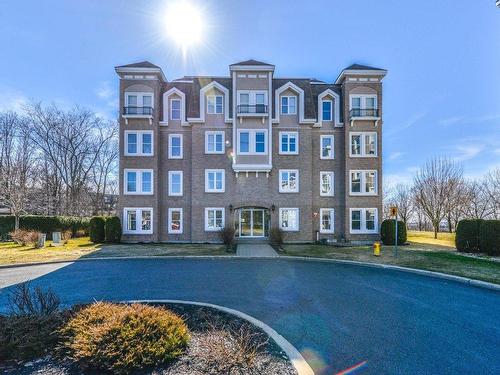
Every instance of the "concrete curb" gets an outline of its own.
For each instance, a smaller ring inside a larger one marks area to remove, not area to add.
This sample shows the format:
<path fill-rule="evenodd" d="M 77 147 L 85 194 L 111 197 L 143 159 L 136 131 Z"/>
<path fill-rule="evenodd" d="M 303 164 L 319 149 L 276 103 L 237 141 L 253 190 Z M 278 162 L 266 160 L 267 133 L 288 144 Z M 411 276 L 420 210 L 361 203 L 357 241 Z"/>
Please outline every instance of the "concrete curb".
<path fill-rule="evenodd" d="M 296 348 L 282 336 L 272 328 L 263 322 L 249 315 L 237 310 L 218 305 L 207 303 L 192 301 L 174 300 L 170 300 L 142 300 L 122 301 L 122 303 L 160 303 L 183 304 L 202 306 L 213 308 L 238 317 L 247 321 L 263 330 L 268 335 L 273 339 L 276 343 L 287 355 L 294 368 L 297 370 L 298 375 L 314 375 L 314 372 L 307 362 Z"/>
<path fill-rule="evenodd" d="M 384 264 L 335 259 L 279 255 L 278 257 L 246 257 L 234 255 L 199 255 L 201 256 L 189 255 L 184 256 L 178 255 L 170 256 L 144 256 L 122 257 L 112 257 L 90 258 L 71 260 L 66 260 L 35 263 L 27 263 L 7 265 L 0 265 L 0 270 L 4 269 L 65 263 L 69 263 L 91 261 L 114 260 L 136 260 L 159 259 L 208 259 L 212 260 L 223 259 L 247 259 L 268 260 L 272 261 L 279 260 L 297 260 L 315 262 L 349 264 L 353 265 L 386 269 L 417 274 L 425 276 L 449 280 L 472 286 L 496 291 L 500 291 L 500 285 L 479 280 L 437 272 Z"/>

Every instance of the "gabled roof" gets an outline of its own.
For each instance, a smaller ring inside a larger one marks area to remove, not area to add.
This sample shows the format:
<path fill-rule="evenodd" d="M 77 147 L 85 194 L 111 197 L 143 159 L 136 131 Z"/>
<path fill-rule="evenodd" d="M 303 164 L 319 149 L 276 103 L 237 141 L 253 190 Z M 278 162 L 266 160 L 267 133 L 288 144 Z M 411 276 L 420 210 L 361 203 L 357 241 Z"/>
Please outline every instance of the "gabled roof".
<path fill-rule="evenodd" d="M 139 62 L 125 65 L 118 66 L 115 68 L 154 68 L 161 69 L 160 67 L 148 61 L 141 61 L 143 62 Z"/>
<path fill-rule="evenodd" d="M 382 71 L 385 69 L 382 69 L 365 65 L 357 64 L 353 64 L 344 69 L 345 70 L 375 70 Z"/>
<path fill-rule="evenodd" d="M 346 68 L 342 70 L 342 71 L 335 82 L 336 84 L 340 84 L 343 80 L 346 74 L 364 75 L 381 76 L 382 78 L 387 74 L 386 70 L 365 65 L 357 64 L 352 64 Z"/>
<path fill-rule="evenodd" d="M 229 65 L 232 66 L 274 66 L 274 65 L 266 63 L 252 59 L 244 61 L 243 61 Z"/>

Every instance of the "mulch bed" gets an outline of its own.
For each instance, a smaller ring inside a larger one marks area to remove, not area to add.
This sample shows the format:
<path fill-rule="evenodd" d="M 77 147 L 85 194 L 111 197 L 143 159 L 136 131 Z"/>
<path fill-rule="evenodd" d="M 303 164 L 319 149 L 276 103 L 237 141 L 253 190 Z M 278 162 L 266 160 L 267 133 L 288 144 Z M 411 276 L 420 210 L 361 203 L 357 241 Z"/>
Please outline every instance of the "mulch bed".
<path fill-rule="evenodd" d="M 296 371 L 281 348 L 260 329 L 239 318 L 212 308 L 180 304 L 168 304 L 165 306 L 183 317 L 191 332 L 191 338 L 185 353 L 173 362 L 160 368 L 149 369 L 133 372 L 133 374 L 168 375 L 199 375 L 203 374 L 252 375 L 268 374 L 283 375 L 297 375 Z M 102 372 L 89 371 L 83 372 L 75 363 L 55 361 L 52 357 L 48 356 L 37 360 L 6 367 L 0 366 L 0 373 L 7 374 L 31 375 L 35 374 L 52 375 L 102 374 Z M 239 337 L 239 342 L 243 342 L 250 350 L 255 349 L 249 361 L 242 360 L 241 353 L 236 350 L 234 337 Z"/>

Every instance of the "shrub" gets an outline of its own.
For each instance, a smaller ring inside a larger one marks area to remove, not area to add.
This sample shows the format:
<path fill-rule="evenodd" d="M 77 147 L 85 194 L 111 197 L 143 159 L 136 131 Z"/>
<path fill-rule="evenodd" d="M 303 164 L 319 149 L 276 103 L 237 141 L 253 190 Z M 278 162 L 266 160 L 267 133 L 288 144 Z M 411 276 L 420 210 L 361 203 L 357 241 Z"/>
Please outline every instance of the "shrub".
<path fill-rule="evenodd" d="M 384 245 L 394 245 L 396 240 L 395 236 L 396 232 L 395 224 L 395 220 L 391 219 L 387 219 L 382 222 L 381 229 L 381 239 Z M 398 245 L 401 245 L 407 242 L 407 231 L 406 226 L 404 222 L 398 220 L 398 232 L 397 230 L 398 237 L 397 241 Z"/>
<path fill-rule="evenodd" d="M 14 231 L 15 225 L 15 220 L 14 216 L 0 216 L 0 241 L 6 241 L 11 239 L 9 234 Z"/>
<path fill-rule="evenodd" d="M 9 234 L 12 240 L 17 243 L 23 246 L 29 245 L 35 247 L 38 245 L 38 238 L 41 233 L 37 231 L 27 230 L 23 229 L 19 229 Z"/>
<path fill-rule="evenodd" d="M 63 341 L 60 349 L 64 351 L 74 360 L 78 361 L 82 367 L 112 371 L 116 373 L 126 373 L 136 369 L 158 365 L 172 360 L 182 354 L 189 340 L 189 335 L 187 327 L 181 318 L 167 309 L 139 304 L 125 305 L 97 302 L 82 309 L 75 314 L 61 330 Z"/>
<path fill-rule="evenodd" d="M 284 240 L 284 235 L 283 231 L 279 228 L 275 227 L 270 229 L 269 238 L 270 243 L 273 247 L 277 248 L 281 248 L 283 244 Z"/>
<path fill-rule="evenodd" d="M 90 240 L 95 243 L 100 243 L 104 242 L 105 238 L 105 220 L 104 218 L 99 216 L 95 216 L 90 219 L 89 230 Z"/>
<path fill-rule="evenodd" d="M 119 243 L 121 239 L 122 231 L 120 218 L 116 216 L 110 216 L 112 217 L 107 217 L 105 221 L 105 240 L 106 242 L 115 243 Z"/>
<path fill-rule="evenodd" d="M 18 284 L 9 295 L 9 301 L 11 313 L 18 316 L 48 316 L 58 311 L 60 304 L 60 299 L 49 289 L 45 291 L 38 287 L 32 287 L 29 282 L 23 282 L 25 283 Z"/>
<path fill-rule="evenodd" d="M 69 239 L 71 239 L 73 235 L 71 230 L 67 230 L 61 233 L 61 238 L 64 243 L 67 243 Z"/>
<path fill-rule="evenodd" d="M 235 240 L 235 231 L 234 227 L 226 226 L 219 231 L 220 237 L 221 240 L 226 247 L 226 250 L 230 250 L 234 244 Z"/>
<path fill-rule="evenodd" d="M 469 252 L 476 253 L 480 252 L 479 240 L 480 238 L 480 228 L 482 224 L 483 220 L 460 220 L 457 226 L 456 233 L 455 242 L 457 250 L 461 252 Z"/>
<path fill-rule="evenodd" d="M 479 233 L 479 246 L 481 251 L 489 255 L 494 256 L 500 256 L 500 220 L 483 220 L 480 226 Z"/>

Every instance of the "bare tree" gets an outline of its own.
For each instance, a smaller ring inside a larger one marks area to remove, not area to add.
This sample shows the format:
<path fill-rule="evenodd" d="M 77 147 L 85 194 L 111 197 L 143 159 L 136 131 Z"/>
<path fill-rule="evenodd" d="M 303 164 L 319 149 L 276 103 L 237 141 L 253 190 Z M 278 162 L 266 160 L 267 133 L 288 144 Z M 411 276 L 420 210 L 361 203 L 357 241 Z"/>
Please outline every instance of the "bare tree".
<path fill-rule="evenodd" d="M 487 174 L 485 181 L 484 189 L 490 200 L 490 212 L 491 212 L 490 216 L 496 219 L 500 219 L 500 168 L 496 168 L 495 170 Z"/>
<path fill-rule="evenodd" d="M 462 168 L 450 160 L 442 158 L 434 158 L 426 163 L 417 173 L 414 179 L 414 190 L 416 203 L 422 210 L 431 223 L 434 229 L 434 238 L 437 238 L 440 224 L 447 212 L 450 206 L 449 195 L 455 190 L 462 180 Z"/>
<path fill-rule="evenodd" d="M 398 207 L 398 214 L 402 221 L 407 225 L 414 211 L 414 201 L 413 196 L 412 187 L 404 184 L 398 184 L 395 188 L 391 198 L 391 203 Z"/>
<path fill-rule="evenodd" d="M 492 199 L 487 190 L 486 181 L 474 181 L 466 182 L 465 199 L 462 201 L 465 203 L 463 212 L 463 216 L 467 218 L 474 219 L 484 219 L 493 214 Z"/>

